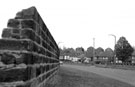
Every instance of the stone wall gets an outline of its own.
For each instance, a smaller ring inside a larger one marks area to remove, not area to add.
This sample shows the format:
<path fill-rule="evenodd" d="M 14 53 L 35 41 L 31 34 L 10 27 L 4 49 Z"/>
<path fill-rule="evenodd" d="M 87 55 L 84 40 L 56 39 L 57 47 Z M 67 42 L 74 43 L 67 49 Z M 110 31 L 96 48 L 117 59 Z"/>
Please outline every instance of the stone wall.
<path fill-rule="evenodd" d="M 43 21 L 41 17 L 37 11 L 35 7 L 30 7 L 32 8 L 25 9 L 20 12 L 17 13 L 15 18 L 8 21 L 7 28 L 3 29 L 2 38 L 1 40 L 0 38 L 0 87 L 44 87 L 47 81 L 53 77 L 58 71 L 59 67 L 59 50 L 57 45 L 54 39 Z"/>

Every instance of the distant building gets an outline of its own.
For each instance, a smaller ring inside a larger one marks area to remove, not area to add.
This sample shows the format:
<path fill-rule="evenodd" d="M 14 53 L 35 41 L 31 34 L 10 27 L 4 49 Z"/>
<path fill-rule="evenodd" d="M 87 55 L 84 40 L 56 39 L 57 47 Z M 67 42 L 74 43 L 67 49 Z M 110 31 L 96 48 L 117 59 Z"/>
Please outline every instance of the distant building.
<path fill-rule="evenodd" d="M 81 58 L 76 57 L 72 57 L 72 61 L 74 62 L 78 62 Z"/>
<path fill-rule="evenodd" d="M 134 63 L 135 63 L 135 50 L 132 54 L 132 57 L 131 62 Z"/>
<path fill-rule="evenodd" d="M 64 56 L 64 60 L 72 60 L 70 56 Z"/>

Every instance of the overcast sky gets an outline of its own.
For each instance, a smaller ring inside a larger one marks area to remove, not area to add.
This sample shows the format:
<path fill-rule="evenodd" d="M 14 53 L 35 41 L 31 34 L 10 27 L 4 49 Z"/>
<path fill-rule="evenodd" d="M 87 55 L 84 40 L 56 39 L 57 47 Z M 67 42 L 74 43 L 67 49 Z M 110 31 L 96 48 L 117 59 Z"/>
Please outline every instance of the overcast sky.
<path fill-rule="evenodd" d="M 109 36 L 109 34 L 113 34 L 117 36 L 117 40 L 122 36 L 126 37 L 126 38 L 132 46 L 135 46 L 135 0 L 2 0 L 0 3 L 0 35 L 4 27 L 5 28 L 6 28 L 8 19 L 13 18 L 14 18 L 16 13 L 21 10 L 33 6 L 35 6 L 49 29 L 57 43 L 62 42 L 64 42 L 59 44 L 60 47 L 66 46 L 64 47 L 71 47 L 75 48 L 78 47 L 82 47 L 86 49 L 91 46 L 93 46 L 93 38 L 95 38 L 95 48 L 99 47 L 103 47 L 104 49 L 108 47 L 114 48 L 114 38 L 113 36 Z"/>

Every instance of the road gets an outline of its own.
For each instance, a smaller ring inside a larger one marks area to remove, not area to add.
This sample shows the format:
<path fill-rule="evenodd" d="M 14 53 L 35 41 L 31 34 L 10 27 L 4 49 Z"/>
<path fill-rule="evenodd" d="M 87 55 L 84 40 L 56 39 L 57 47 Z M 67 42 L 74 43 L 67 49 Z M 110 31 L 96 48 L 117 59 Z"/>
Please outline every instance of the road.
<path fill-rule="evenodd" d="M 103 76 L 118 80 L 124 82 L 135 86 L 135 71 L 127 70 L 115 69 L 105 68 L 101 68 L 93 66 L 82 66 L 78 65 L 80 66 L 76 65 L 64 64 L 61 66 L 74 69 L 88 72 L 97 74 Z"/>

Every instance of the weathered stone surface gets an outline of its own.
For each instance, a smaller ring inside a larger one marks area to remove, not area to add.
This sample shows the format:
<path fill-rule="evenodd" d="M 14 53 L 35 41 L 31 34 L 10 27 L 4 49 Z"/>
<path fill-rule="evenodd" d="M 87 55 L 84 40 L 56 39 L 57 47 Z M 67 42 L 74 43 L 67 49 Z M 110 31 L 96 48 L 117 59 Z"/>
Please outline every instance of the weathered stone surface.
<path fill-rule="evenodd" d="M 43 56 L 46 52 L 46 50 L 42 47 L 38 47 L 38 52 L 39 54 L 43 54 Z"/>
<path fill-rule="evenodd" d="M 7 24 L 8 28 L 5 28 L 2 35 L 3 39 L 0 39 L 0 82 L 8 82 L 10 83 L 18 81 L 23 81 L 23 84 L 16 84 L 16 86 L 14 87 L 41 87 L 45 85 L 46 84 L 44 80 L 48 80 L 48 78 L 52 78 L 51 77 L 56 70 L 57 69 L 54 68 L 59 67 L 59 59 L 58 61 L 59 55 L 59 49 L 54 39 L 43 21 L 41 17 L 34 6 L 31 8 L 25 9 L 18 13 L 17 14 L 15 18 L 16 19 L 10 19 Z"/>
<path fill-rule="evenodd" d="M 27 64 L 31 64 L 38 63 L 36 64 L 40 63 L 44 63 L 43 60 L 46 61 L 45 58 L 46 57 L 35 55 L 34 55 L 31 53 L 23 53 L 19 54 L 21 53 L 9 52 L 3 52 L 5 53 L 0 53 L 1 62 L 5 64 L 17 64 L 15 65 L 22 64 L 23 63 L 29 65 Z"/>
<path fill-rule="evenodd" d="M 2 37 L 3 38 L 10 38 L 11 36 L 12 29 L 9 29 L 5 28 L 4 30 L 3 28 Z"/>
<path fill-rule="evenodd" d="M 40 76 L 38 75 L 42 74 L 42 71 L 40 67 L 37 67 L 36 70 L 36 76 Z"/>
<path fill-rule="evenodd" d="M 44 42 L 46 41 L 42 41 L 42 46 L 47 49 L 48 49 L 48 44 L 46 43 Z"/>
<path fill-rule="evenodd" d="M 0 39 L 0 50 L 23 50 L 32 51 L 33 50 L 32 46 L 33 48 L 32 43 L 31 41 L 24 40 L 20 40 L 6 39 Z"/>
<path fill-rule="evenodd" d="M 15 62 L 15 56 L 9 53 L 4 53 L 0 55 L 1 59 L 1 61 L 5 64 L 14 64 Z"/>
<path fill-rule="evenodd" d="M 32 8 L 24 9 L 20 12 L 19 11 L 16 15 L 16 19 L 33 19 L 38 21 L 38 13 L 35 7 L 30 7 Z"/>
<path fill-rule="evenodd" d="M 16 28 L 21 28 L 21 20 L 17 19 L 9 19 L 8 22 L 7 27 Z"/>
<path fill-rule="evenodd" d="M 2 38 L 3 37 L 4 38 L 8 38 L 21 39 L 31 39 L 33 41 L 37 40 L 36 39 L 35 33 L 32 29 L 28 28 L 21 29 L 15 28 L 9 29 L 11 28 L 7 28 L 3 30 Z"/>
<path fill-rule="evenodd" d="M 38 27 L 36 26 L 40 26 L 33 21 L 35 20 L 22 20 L 21 23 L 21 28 L 30 28 L 34 30 L 35 32 Z"/>
<path fill-rule="evenodd" d="M 39 36 L 37 35 L 35 35 L 35 40 L 39 45 L 41 42 L 41 40 Z"/>
<path fill-rule="evenodd" d="M 11 69 L 13 68 L 9 69 L 0 69 L 0 82 L 9 82 L 20 81 L 24 81 L 27 79 L 25 77 L 26 69 L 22 68 L 16 69 Z"/>
<path fill-rule="evenodd" d="M 28 65 L 29 64 L 34 64 L 34 58 L 32 53 L 23 53 L 21 57 L 22 60 L 23 58 L 23 63 Z"/>
<path fill-rule="evenodd" d="M 33 30 L 29 29 L 24 29 L 22 30 L 21 31 L 21 39 L 30 39 L 34 41 L 35 41 L 35 32 Z"/>
<path fill-rule="evenodd" d="M 11 38 L 20 39 L 20 34 L 21 30 L 16 28 L 12 29 L 8 28 L 5 28 L 3 31 L 2 37 L 5 38 Z"/>
<path fill-rule="evenodd" d="M 8 22 L 8 23 L 7 27 L 12 28 L 16 28 L 20 29 L 25 28 L 30 28 L 34 30 L 35 32 L 37 28 L 38 29 L 39 24 L 38 26 L 37 22 L 36 24 L 34 20 L 28 19 L 10 19 Z"/>

